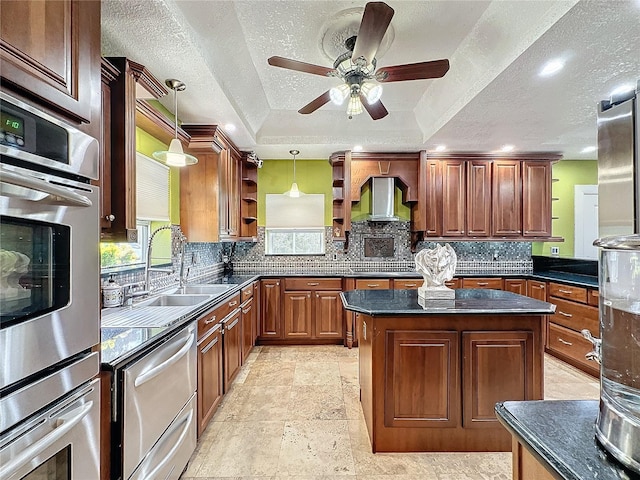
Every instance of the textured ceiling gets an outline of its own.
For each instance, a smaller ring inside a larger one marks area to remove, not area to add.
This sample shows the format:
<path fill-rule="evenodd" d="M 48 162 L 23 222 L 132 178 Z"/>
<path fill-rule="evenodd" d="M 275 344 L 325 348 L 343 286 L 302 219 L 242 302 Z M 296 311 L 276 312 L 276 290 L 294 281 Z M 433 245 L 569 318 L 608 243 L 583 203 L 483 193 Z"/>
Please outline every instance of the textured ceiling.
<path fill-rule="evenodd" d="M 341 81 L 269 66 L 266 58 L 280 56 L 328 67 L 342 50 L 342 40 L 356 30 L 365 1 L 265 0 L 244 1 L 188 0 L 102 0 L 102 51 L 104 56 L 125 56 L 145 65 L 158 79 L 177 78 L 187 83 L 187 89 L 178 95 L 180 119 L 188 123 L 236 124 L 237 130 L 229 135 L 242 150 L 255 150 L 261 158 L 288 158 L 291 147 L 300 150 L 300 158 L 325 158 L 332 152 L 360 145 L 370 151 L 415 151 L 445 144 L 449 150 L 492 151 L 510 143 L 519 151 L 557 151 L 572 159 L 596 158 L 598 152 L 580 153 L 584 147 L 596 144 L 596 104 L 622 83 L 634 83 L 640 79 L 640 0 L 572 0 L 552 1 L 522 0 L 436 0 L 386 1 L 396 11 L 377 60 L 379 67 L 449 58 L 452 67 L 442 79 L 385 83 L 382 99 L 390 115 L 375 122 L 365 113 L 348 120 L 344 107 L 329 103 L 310 115 L 300 115 L 297 110 Z M 537 74 L 548 60 L 561 56 L 566 67 L 553 77 L 541 77 Z M 162 100 L 172 110 L 172 98 Z"/>

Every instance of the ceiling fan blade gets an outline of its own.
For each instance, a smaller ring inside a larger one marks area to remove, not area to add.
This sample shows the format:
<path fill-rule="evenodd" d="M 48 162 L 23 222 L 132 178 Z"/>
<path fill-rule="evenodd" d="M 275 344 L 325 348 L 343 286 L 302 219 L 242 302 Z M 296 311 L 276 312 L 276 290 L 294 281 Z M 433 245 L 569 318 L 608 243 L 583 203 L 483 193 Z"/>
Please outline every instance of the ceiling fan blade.
<path fill-rule="evenodd" d="M 357 36 L 351 59 L 355 62 L 358 58 L 363 57 L 369 65 L 374 58 L 387 29 L 394 14 L 394 10 L 383 2 L 370 2 L 366 4 L 364 12 Z"/>
<path fill-rule="evenodd" d="M 273 66 L 322 76 L 329 76 L 330 73 L 334 72 L 335 69 L 312 64 L 277 56 L 273 56 L 268 59 L 268 63 Z"/>
<path fill-rule="evenodd" d="M 302 114 L 308 114 L 312 113 L 330 101 L 330 92 L 327 91 L 297 111 Z"/>
<path fill-rule="evenodd" d="M 365 95 L 361 93 L 360 95 L 360 99 L 363 106 L 367 111 L 373 120 L 377 120 L 382 118 L 389 114 L 387 110 L 380 100 L 376 101 L 374 104 L 370 105 L 367 101 Z"/>
<path fill-rule="evenodd" d="M 441 60 L 431 61 L 385 67 L 378 69 L 375 74 L 376 79 L 380 82 L 391 82 L 412 80 L 436 78 L 443 77 L 449 69 L 449 62 L 447 58 Z"/>

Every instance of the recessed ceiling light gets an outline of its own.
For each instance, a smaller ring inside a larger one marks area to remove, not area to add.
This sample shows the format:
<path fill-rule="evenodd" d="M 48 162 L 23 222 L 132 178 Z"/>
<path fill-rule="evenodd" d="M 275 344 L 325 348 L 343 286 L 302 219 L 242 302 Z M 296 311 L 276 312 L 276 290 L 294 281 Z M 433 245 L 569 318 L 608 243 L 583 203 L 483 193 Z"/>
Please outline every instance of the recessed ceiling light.
<path fill-rule="evenodd" d="M 634 90 L 635 86 L 632 84 L 624 84 L 614 89 L 610 94 L 611 97 L 623 94 L 630 91 Z"/>
<path fill-rule="evenodd" d="M 228 132 L 232 132 L 236 130 L 236 126 L 235 125 L 231 123 L 228 123 L 224 125 L 224 129 Z"/>
<path fill-rule="evenodd" d="M 581 150 L 581 153 L 589 153 L 593 152 L 597 150 L 597 147 L 593 146 L 587 146 Z"/>
<path fill-rule="evenodd" d="M 560 59 L 555 59 L 546 63 L 542 69 L 539 73 L 539 75 L 544 77 L 553 75 L 559 71 L 564 67 L 564 61 Z"/>
<path fill-rule="evenodd" d="M 504 152 L 509 152 L 513 151 L 515 147 L 512 145 L 504 145 L 501 147 L 501 151 Z"/>
<path fill-rule="evenodd" d="M 440 152 L 442 152 L 446 150 L 446 145 L 438 145 L 435 149 L 435 151 Z"/>
<path fill-rule="evenodd" d="M 362 151 L 363 149 L 362 145 L 356 145 L 353 147 L 353 151 L 358 152 Z"/>

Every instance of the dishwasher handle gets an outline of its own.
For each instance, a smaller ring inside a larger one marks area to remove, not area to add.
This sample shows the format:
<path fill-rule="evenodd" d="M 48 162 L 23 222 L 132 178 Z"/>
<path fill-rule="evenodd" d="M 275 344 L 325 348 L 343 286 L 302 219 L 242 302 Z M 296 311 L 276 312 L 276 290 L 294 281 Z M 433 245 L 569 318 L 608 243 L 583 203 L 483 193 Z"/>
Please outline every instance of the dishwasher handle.
<path fill-rule="evenodd" d="M 186 354 L 193 344 L 195 337 L 193 331 L 183 346 L 175 354 L 165 361 L 153 368 L 137 377 L 134 382 L 134 386 L 138 387 L 155 377 L 182 358 Z"/>
<path fill-rule="evenodd" d="M 172 448 L 158 464 L 145 478 L 152 479 L 156 478 L 157 473 L 171 460 L 175 453 L 182 444 L 189 430 L 193 415 L 193 410 L 191 409 L 188 413 L 186 417 L 182 421 L 185 425 L 179 437 Z"/>

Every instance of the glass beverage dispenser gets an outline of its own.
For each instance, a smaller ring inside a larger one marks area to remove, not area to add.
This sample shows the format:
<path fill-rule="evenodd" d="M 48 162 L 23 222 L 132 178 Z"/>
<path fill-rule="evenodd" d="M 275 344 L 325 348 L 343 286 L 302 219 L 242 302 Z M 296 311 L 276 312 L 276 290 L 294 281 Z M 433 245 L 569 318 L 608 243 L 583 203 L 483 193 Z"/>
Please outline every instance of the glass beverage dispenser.
<path fill-rule="evenodd" d="M 600 247 L 599 266 L 599 285 L 600 301 L 599 312 L 601 341 L 600 346 L 601 379 L 600 408 L 596 428 L 596 437 L 606 450 L 627 467 L 640 474 L 640 234 L 617 237 L 609 237 L 597 240 L 593 244 Z M 598 344 L 593 356 L 597 356 Z M 582 332 L 589 338 L 588 332 Z"/>

